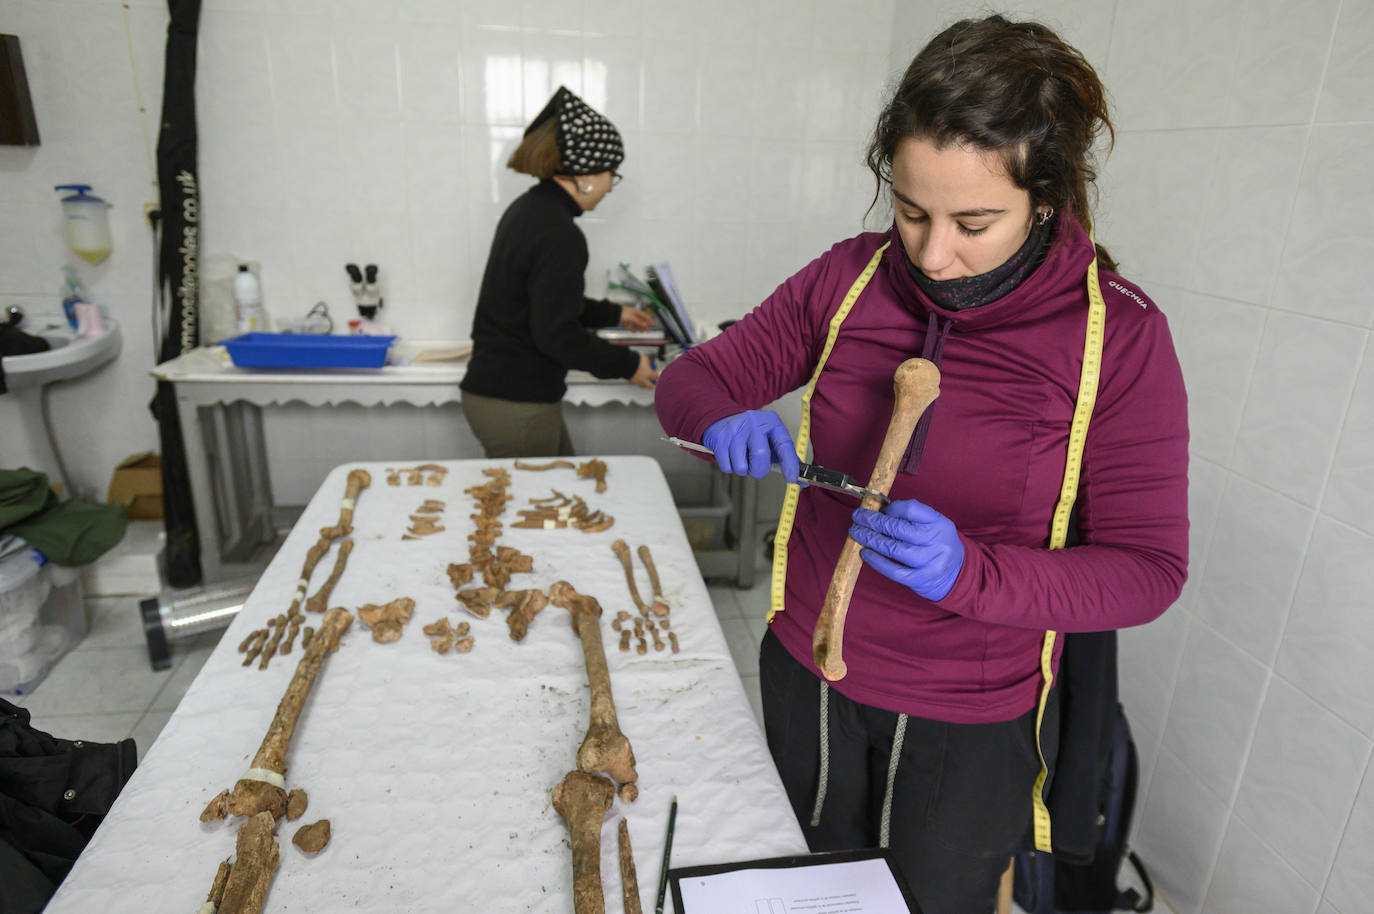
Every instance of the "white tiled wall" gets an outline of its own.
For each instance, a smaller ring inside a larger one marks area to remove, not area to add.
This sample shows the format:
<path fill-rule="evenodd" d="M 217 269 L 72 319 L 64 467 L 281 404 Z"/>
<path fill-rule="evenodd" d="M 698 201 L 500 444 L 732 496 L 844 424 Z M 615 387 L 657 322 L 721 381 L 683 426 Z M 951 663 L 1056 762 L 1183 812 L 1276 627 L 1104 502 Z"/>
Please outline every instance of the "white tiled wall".
<path fill-rule="evenodd" d="M 1267 911 L 1363 914 L 1374 899 L 1374 713 L 1367 689 L 1374 652 L 1374 358 L 1369 355 L 1374 296 L 1363 275 L 1374 258 L 1374 5 L 1365 0 L 1052 1 L 1012 3 L 1008 9 L 1054 23 L 1102 71 L 1113 94 L 1118 143 L 1103 172 L 1099 236 L 1170 316 L 1192 401 L 1192 576 L 1178 605 L 1154 624 L 1122 635 L 1122 689 L 1143 757 L 1136 842 L 1179 914 Z M 607 112 L 627 138 L 626 182 L 583 224 L 593 254 L 587 282 L 597 293 L 614 263 L 671 260 L 693 307 L 706 321 L 736 316 L 834 240 L 857 231 L 872 189 L 859 160 L 887 80 L 940 25 L 985 3 L 807 0 L 205 0 L 198 81 L 206 249 L 262 261 L 266 299 L 277 314 L 301 314 L 319 298 L 346 314 L 345 261 L 382 264 L 391 323 L 411 336 L 464 335 L 494 219 L 527 182 L 501 168 L 522 127 L 561 81 Z M 118 458 L 157 444 L 147 411 L 151 245 L 141 206 L 151 200 L 166 10 L 162 0 L 0 0 L 0 31 L 21 35 L 44 144 L 36 150 L 0 148 L 0 300 L 51 311 L 65 254 L 53 184 L 86 181 L 111 201 L 116 254 L 81 275 L 126 328 L 124 355 L 94 375 L 54 392 L 52 408 L 76 483 L 99 491 Z M 15 430 L 15 410 L 0 397 L 0 466 L 32 461 L 35 451 Z M 298 445 L 273 433 L 279 461 L 294 465 Z"/>
<path fill-rule="evenodd" d="M 1180 914 L 1363 914 L 1374 909 L 1374 776 L 1369 769 L 1374 730 L 1374 480 L 1374 293 L 1366 275 L 1374 254 L 1374 5 L 1364 0 L 1268 0 L 1257 5 L 1230 0 L 1102 2 L 1014 2 L 1011 10 L 1055 23 L 1098 66 L 1112 94 L 1118 142 L 1102 173 L 1098 236 L 1168 314 L 1189 389 L 1191 432 L 1191 570 L 1184 596 L 1160 621 L 1122 634 L 1122 696 L 1139 742 L 1144 768 L 1135 842 L 1165 897 Z M 894 69 L 939 26 L 986 6 L 899 4 L 893 48 Z"/>
<path fill-rule="evenodd" d="M 298 317 L 322 299 L 342 321 L 352 310 L 343 264 L 375 262 L 382 267 L 388 324 L 416 338 L 465 338 L 493 227 L 502 211 L 531 181 L 503 167 L 523 129 L 561 82 L 613 119 L 626 138 L 625 180 L 595 212 L 579 220 L 591 248 L 588 291 L 605 295 L 609 269 L 669 260 L 696 319 L 713 324 L 742 314 L 829 245 L 860 230 L 873 187 L 861 155 L 887 81 L 894 0 L 699 0 L 501 0 L 204 0 L 197 83 L 204 251 L 260 261 L 266 304 L 275 317 Z M 64 250 L 54 184 L 84 181 L 114 204 L 115 254 L 98 268 L 75 263 L 91 289 L 125 327 L 126 351 L 115 364 L 52 393 L 60 443 L 78 487 L 100 492 L 119 458 L 156 445 L 145 403 L 151 395 L 148 319 L 153 252 L 141 205 L 156 198 L 150 150 L 156 146 L 167 13 L 165 0 L 0 0 L 0 31 L 20 35 L 44 143 L 38 150 L 0 149 L 0 302 L 16 301 L 32 311 L 55 309 Z M 0 466 L 33 462 L 41 453 L 20 434 L 2 434 Z M 273 444 L 284 454 L 314 452 L 310 441 L 273 426 Z M 303 503 L 332 463 L 323 463 L 302 491 L 278 491 L 279 501 Z M 13 428 L 17 412 L 0 398 L 0 425 Z"/>

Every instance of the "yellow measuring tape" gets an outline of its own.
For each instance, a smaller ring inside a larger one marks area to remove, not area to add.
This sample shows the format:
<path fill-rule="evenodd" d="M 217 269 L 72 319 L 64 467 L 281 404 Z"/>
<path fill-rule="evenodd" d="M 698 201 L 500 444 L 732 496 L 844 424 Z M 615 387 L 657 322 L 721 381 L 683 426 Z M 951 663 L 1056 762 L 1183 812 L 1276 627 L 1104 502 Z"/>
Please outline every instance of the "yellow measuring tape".
<path fill-rule="evenodd" d="M 1105 306 L 1099 282 L 1097 256 L 1088 266 L 1087 285 L 1089 308 L 1079 389 L 1070 431 L 1064 476 L 1059 497 L 1052 519 L 1049 549 L 1061 549 L 1065 546 L 1071 512 L 1077 497 L 1083 451 L 1099 384 L 1105 323 Z M 1057 632 L 1048 629 L 1042 643 L 1040 663 L 1043 682 L 1036 717 L 1037 749 L 1042 765 L 1033 787 L 1033 830 L 1036 851 L 1052 852 L 1050 815 L 1044 801 L 1044 785 L 1049 773 L 1039 735 L 1054 676 L 1052 661 Z"/>
<path fill-rule="evenodd" d="M 809 444 L 810 420 L 810 405 L 816 384 L 834 346 L 842 323 L 876 271 L 884 253 L 890 245 L 890 241 L 885 243 L 877 250 L 845 296 L 839 308 L 831 320 L 823 350 L 802 398 L 802 412 L 795 447 L 799 460 L 806 461 Z M 766 620 L 771 623 L 775 615 L 784 610 L 786 571 L 788 556 L 787 547 L 793 527 L 800 489 L 798 484 L 789 484 L 786 489 L 775 537 L 770 593 L 770 608 Z"/>
<path fill-rule="evenodd" d="M 1079 486 L 1081 462 L 1099 384 L 1105 324 L 1105 304 L 1100 288 L 1097 257 L 1088 266 L 1086 285 L 1089 299 L 1089 308 L 1079 389 L 1070 430 L 1064 477 L 1051 524 L 1050 549 L 1062 549 L 1066 542 L 1070 517 Z M 1044 800 L 1044 785 L 1048 776 L 1048 769 L 1039 735 L 1054 676 L 1052 660 L 1058 632 L 1051 630 L 1045 633 L 1041 647 L 1040 667 L 1043 681 L 1036 716 L 1037 751 L 1042 767 L 1033 785 L 1033 829 L 1036 850 L 1046 852 L 1052 851 L 1050 816 Z M 889 242 L 878 249 L 850 288 L 829 324 L 827 338 L 820 358 L 803 395 L 801 419 L 795 442 L 798 458 L 804 461 L 809 447 L 810 405 L 816 384 L 836 341 L 841 325 L 876 271 Z M 794 484 L 787 487 L 775 537 L 768 622 L 784 609 L 788 544 L 794 523 L 801 488 Z"/>

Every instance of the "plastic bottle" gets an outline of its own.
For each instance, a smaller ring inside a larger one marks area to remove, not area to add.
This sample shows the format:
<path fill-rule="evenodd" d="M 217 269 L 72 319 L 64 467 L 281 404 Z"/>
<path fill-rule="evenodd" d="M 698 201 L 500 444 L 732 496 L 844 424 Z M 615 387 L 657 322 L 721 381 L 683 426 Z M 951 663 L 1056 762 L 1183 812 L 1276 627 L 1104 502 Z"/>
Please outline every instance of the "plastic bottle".
<path fill-rule="evenodd" d="M 233 283 L 238 271 L 239 258 L 229 253 L 212 253 L 202 257 L 200 265 L 200 285 L 198 299 L 200 340 L 203 346 L 214 344 L 238 334 L 238 311 L 234 300 Z"/>
<path fill-rule="evenodd" d="M 264 332 L 269 330 L 267 316 L 262 304 L 261 288 L 258 280 L 247 264 L 240 264 L 233 280 L 233 294 L 237 315 L 239 333 Z"/>
<path fill-rule="evenodd" d="M 104 199 L 87 193 L 91 185 L 56 185 L 55 190 L 74 190 L 75 194 L 62 198 L 67 240 L 72 250 L 85 260 L 93 264 L 100 264 L 112 251 L 112 242 L 107 213 L 108 205 Z"/>

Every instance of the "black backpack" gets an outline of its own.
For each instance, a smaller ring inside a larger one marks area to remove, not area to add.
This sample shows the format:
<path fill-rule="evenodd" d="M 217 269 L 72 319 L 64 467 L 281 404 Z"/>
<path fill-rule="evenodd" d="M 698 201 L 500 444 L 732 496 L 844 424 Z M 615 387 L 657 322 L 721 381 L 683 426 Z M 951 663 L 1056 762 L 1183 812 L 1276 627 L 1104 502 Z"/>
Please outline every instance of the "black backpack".
<path fill-rule="evenodd" d="M 1117 703 L 1111 727 L 1107 754 L 1100 774 L 1097 840 L 1089 861 L 1080 863 L 1057 858 L 1053 855 L 1028 850 L 1015 857 L 1014 900 L 1027 914 L 1109 914 L 1116 911 L 1148 912 L 1153 908 L 1153 887 L 1143 864 L 1127 844 L 1134 808 L 1138 777 L 1137 753 L 1123 709 Z M 1116 880 L 1123 858 L 1129 859 L 1144 887 L 1144 896 L 1134 889 L 1120 890 Z"/>

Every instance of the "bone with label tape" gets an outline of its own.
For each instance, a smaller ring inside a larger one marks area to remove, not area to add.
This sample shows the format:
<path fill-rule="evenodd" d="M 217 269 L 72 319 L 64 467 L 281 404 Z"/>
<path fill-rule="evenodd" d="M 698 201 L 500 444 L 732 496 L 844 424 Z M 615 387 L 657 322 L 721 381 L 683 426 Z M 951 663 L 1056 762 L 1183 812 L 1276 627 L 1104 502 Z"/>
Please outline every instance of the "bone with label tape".
<path fill-rule="evenodd" d="M 867 488 L 886 497 L 891 488 L 915 427 L 921 416 L 939 395 L 940 372 L 934 364 L 924 359 L 910 359 L 898 366 L 893 378 L 895 398 L 892 416 Z M 841 552 L 813 634 L 813 657 L 824 677 L 832 682 L 843 678 L 848 670 L 842 656 L 843 629 L 853 589 L 862 566 L 861 547 L 851 538 L 847 537 Z M 881 511 L 882 504 L 878 497 L 868 496 L 861 501 L 861 507 Z"/>
<path fill-rule="evenodd" d="M 339 520 L 337 526 L 321 529 L 321 536 L 333 539 L 352 533 L 352 521 L 357 499 L 361 491 L 369 486 L 371 481 L 370 474 L 364 469 L 354 469 L 347 475 L 345 495 L 342 500 Z"/>

